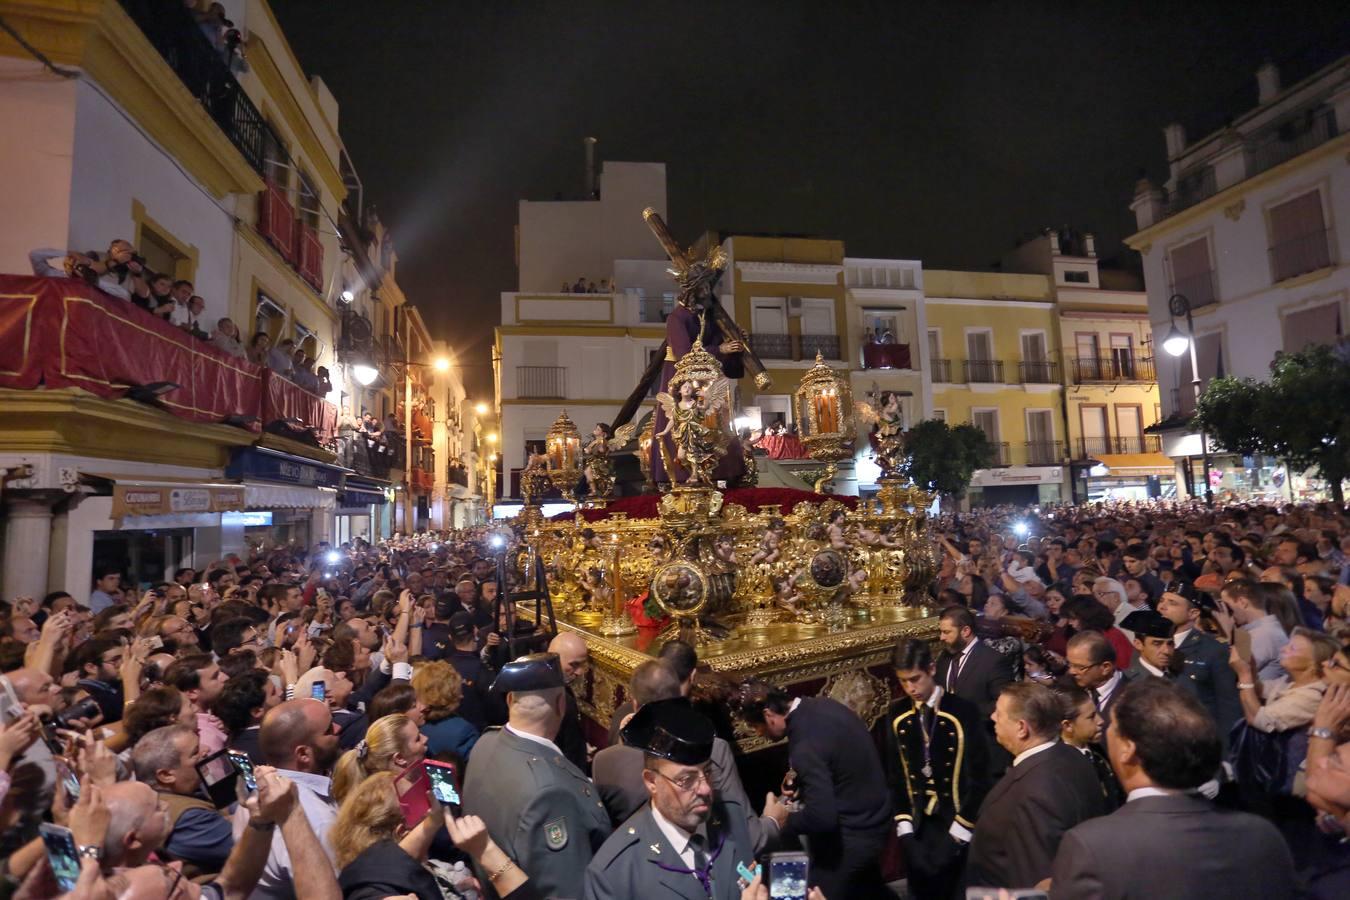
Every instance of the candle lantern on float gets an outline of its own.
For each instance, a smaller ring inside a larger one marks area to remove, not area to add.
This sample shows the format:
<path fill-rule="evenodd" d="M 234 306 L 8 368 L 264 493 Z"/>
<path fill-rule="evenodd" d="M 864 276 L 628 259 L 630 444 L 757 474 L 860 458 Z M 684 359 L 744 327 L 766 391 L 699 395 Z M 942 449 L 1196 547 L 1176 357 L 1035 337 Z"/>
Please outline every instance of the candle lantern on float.
<path fill-rule="evenodd" d="M 825 364 L 821 354 L 817 352 L 815 364 L 803 377 L 794 395 L 795 413 L 801 439 L 811 458 L 826 464 L 826 470 L 814 485 L 817 492 L 829 492 L 839 462 L 850 457 L 855 436 L 853 401 L 850 383 Z"/>
<path fill-rule="evenodd" d="M 576 489 L 581 473 L 581 435 L 564 408 L 547 433 L 545 451 L 549 476 L 554 486 L 571 502 L 576 501 Z"/>
<path fill-rule="evenodd" d="M 655 415 L 650 415 L 647 420 L 638 437 L 638 459 L 644 479 L 643 493 L 656 493 L 657 487 L 653 480 L 650 460 L 654 434 Z"/>

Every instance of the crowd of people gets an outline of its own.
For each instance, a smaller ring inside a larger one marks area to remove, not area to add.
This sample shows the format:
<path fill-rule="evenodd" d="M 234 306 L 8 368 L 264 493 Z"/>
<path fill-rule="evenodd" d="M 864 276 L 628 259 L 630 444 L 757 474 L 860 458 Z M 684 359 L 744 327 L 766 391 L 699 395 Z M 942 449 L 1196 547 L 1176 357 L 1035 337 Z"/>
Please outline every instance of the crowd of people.
<path fill-rule="evenodd" d="M 203 318 L 206 301 L 195 293 L 192 281 L 152 271 L 130 241 L 115 238 L 106 251 L 79 252 L 53 249 L 40 249 L 30 252 L 30 263 L 36 276 L 78 278 L 112 297 L 127 301 L 150 315 L 177 326 L 195 338 L 209 343 L 232 356 L 272 370 L 311 394 L 323 397 L 332 391 L 330 372 L 325 366 L 315 366 L 316 360 L 293 339 L 285 338 L 273 345 L 273 336 L 260 330 L 246 342 L 236 323 L 228 317 L 221 317 L 208 332 L 208 324 Z"/>
<path fill-rule="evenodd" d="M 595 294 L 609 294 L 614 288 L 608 278 L 602 278 L 598 284 L 593 280 L 588 281 L 585 277 L 579 277 L 575 283 L 563 282 L 560 293 Z"/>
<path fill-rule="evenodd" d="M 903 877 L 910 897 L 961 897 L 966 887 L 1047 891 L 1052 898 L 1202 896 L 1219 886 L 1236 897 L 1345 896 L 1350 889 L 1350 633 L 1350 519 L 1330 506 L 1218 508 L 1158 503 L 1037 510 L 987 509 L 934 521 L 944 559 L 932 592 L 939 640 L 901 639 L 890 656 L 894 703 L 873 724 L 826 696 L 794 696 L 778 684 L 713 675 L 687 642 L 668 640 L 634 670 L 605 740 L 580 717 L 590 650 L 581 634 L 547 629 L 500 598 L 493 534 L 482 530 L 223 558 L 146 589 L 123 587 L 117 570 L 100 570 L 88 608 L 63 592 L 5 602 L 0 626 L 0 873 L 21 897 L 642 897 L 766 898 L 765 853 L 804 848 L 812 900 L 895 896 L 886 880 Z M 764 763 L 743 760 L 736 741 L 751 732 L 786 744 L 785 771 L 760 803 Z"/>

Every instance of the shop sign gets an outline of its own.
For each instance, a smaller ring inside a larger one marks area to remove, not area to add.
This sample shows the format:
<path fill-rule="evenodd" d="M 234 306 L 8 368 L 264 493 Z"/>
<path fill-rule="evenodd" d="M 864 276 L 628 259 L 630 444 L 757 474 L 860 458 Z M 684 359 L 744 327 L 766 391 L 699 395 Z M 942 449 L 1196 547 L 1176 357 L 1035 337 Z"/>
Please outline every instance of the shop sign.
<path fill-rule="evenodd" d="M 245 494 L 243 486 L 233 487 L 182 487 L 119 485 L 114 486 L 112 517 L 225 512 L 229 510 L 239 510 L 245 508 Z"/>
<path fill-rule="evenodd" d="M 328 466 L 277 453 L 264 452 L 254 448 L 246 448 L 236 453 L 226 471 L 230 477 L 248 480 L 264 480 L 306 487 L 341 488 L 343 470 L 333 466 Z"/>
<path fill-rule="evenodd" d="M 977 470 L 971 480 L 971 487 L 994 487 L 1006 485 L 1033 484 L 1058 484 L 1064 481 L 1062 467 L 1008 467 L 1000 468 Z"/>

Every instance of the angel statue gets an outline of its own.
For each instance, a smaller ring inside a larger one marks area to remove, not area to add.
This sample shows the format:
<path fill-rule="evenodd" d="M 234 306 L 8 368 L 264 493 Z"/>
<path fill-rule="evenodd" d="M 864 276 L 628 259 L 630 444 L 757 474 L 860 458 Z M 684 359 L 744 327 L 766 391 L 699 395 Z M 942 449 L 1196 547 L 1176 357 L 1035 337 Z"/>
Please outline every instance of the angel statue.
<path fill-rule="evenodd" d="M 882 478 L 897 477 L 905 455 L 903 440 L 903 416 L 900 399 L 911 394 L 900 391 L 877 391 L 875 387 L 868 395 L 871 402 L 855 400 L 855 409 L 864 421 L 872 424 L 870 439 L 877 463 L 882 470 Z"/>
<path fill-rule="evenodd" d="M 708 380 L 683 379 L 678 372 L 671 385 L 678 391 L 678 399 L 665 391 L 657 394 L 657 401 L 666 414 L 667 424 L 656 440 L 672 439 L 677 467 L 685 472 L 684 484 L 714 484 L 713 474 L 720 456 L 726 452 L 727 436 L 721 425 L 721 409 L 729 403 L 731 388 L 730 380 L 720 375 Z M 686 358 L 702 351 L 700 343 L 696 340 L 695 348 Z"/>
<path fill-rule="evenodd" d="M 603 422 L 597 424 L 593 430 L 590 441 L 583 446 L 583 470 L 593 499 L 608 499 L 612 494 L 615 482 L 613 467 L 609 454 L 622 448 L 630 441 L 637 427 L 631 423 L 620 427 L 616 436 L 612 433 L 609 425 Z"/>

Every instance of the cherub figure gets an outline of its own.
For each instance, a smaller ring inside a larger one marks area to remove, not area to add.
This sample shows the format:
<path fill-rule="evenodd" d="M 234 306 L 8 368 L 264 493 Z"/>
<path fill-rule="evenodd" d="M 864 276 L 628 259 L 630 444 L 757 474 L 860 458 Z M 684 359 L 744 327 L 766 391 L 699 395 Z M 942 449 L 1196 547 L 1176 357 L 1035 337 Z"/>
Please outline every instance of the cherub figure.
<path fill-rule="evenodd" d="M 849 545 L 846 539 L 844 528 L 845 513 L 841 510 L 836 510 L 828 516 L 826 532 L 831 548 L 840 551 L 845 551 L 849 549 Z"/>
<path fill-rule="evenodd" d="M 678 399 L 665 392 L 658 393 L 657 400 L 666 412 L 667 422 L 665 429 L 656 436 L 657 441 L 671 435 L 676 448 L 676 458 L 687 471 L 686 484 L 713 484 L 712 475 L 717 463 L 717 454 L 725 442 L 725 437 L 717 423 L 716 413 L 728 402 L 731 395 L 730 382 L 723 376 L 708 383 L 692 379 L 681 382 L 678 387 Z"/>
<path fill-rule="evenodd" d="M 725 566 L 733 572 L 739 565 L 735 550 L 735 537 L 730 534 L 720 534 L 714 542 L 714 556 Z"/>
<path fill-rule="evenodd" d="M 776 563 L 781 555 L 781 542 L 785 528 L 785 524 L 782 519 L 772 517 L 761 539 L 760 545 L 749 561 L 751 566 L 762 563 L 769 564 Z"/>
<path fill-rule="evenodd" d="M 620 428 L 616 436 L 607 423 L 602 422 L 597 424 L 592 432 L 591 440 L 583 446 L 583 468 L 592 496 L 606 498 L 612 493 L 614 486 L 614 471 L 609 456 L 611 452 L 619 450 L 628 443 L 637 427 L 631 423 Z"/>

